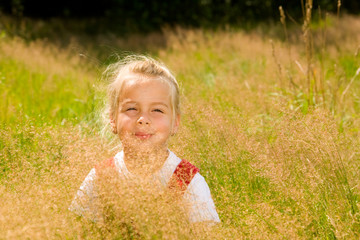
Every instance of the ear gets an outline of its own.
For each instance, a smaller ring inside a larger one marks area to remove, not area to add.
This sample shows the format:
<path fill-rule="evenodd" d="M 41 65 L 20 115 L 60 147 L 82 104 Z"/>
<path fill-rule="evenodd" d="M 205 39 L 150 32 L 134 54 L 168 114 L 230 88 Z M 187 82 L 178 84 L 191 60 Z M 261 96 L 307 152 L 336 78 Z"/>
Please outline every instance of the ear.
<path fill-rule="evenodd" d="M 114 134 L 117 134 L 117 130 L 116 121 L 110 113 L 109 119 L 110 117 L 110 123 L 111 129 Z"/>
<path fill-rule="evenodd" d="M 180 122 L 180 116 L 178 113 L 175 118 L 175 120 L 173 124 L 172 135 L 175 135 L 177 133 Z"/>

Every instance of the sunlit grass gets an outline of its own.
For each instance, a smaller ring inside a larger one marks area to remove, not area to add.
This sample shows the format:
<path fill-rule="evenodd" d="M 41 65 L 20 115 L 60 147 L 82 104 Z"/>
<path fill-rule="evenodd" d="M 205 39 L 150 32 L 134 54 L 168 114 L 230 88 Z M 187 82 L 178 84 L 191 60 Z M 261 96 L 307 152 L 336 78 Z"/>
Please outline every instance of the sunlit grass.
<path fill-rule="evenodd" d="M 182 121 L 180 131 L 171 141 L 170 148 L 178 155 L 194 163 L 208 182 L 222 223 L 211 229 L 201 226 L 194 226 L 185 221 L 175 207 L 164 205 L 169 196 L 109 188 L 104 193 L 104 208 L 108 213 L 107 221 L 98 224 L 76 216 L 67 209 L 80 184 L 95 163 L 114 155 L 118 150 L 115 143 L 102 136 L 99 118 L 103 94 L 103 82 L 99 81 L 103 65 L 78 57 L 84 52 L 102 59 L 103 54 L 86 45 L 90 39 L 80 48 L 69 47 L 59 48 L 54 44 L 44 41 L 26 42 L 20 39 L 4 37 L 0 40 L 0 196 L 0 231 L 5 239 L 42 238 L 180 238 L 319 239 L 358 239 L 360 231 L 359 197 L 360 191 L 360 151 L 360 113 L 359 76 L 355 76 L 360 64 L 358 44 L 360 21 L 355 18 L 346 18 L 341 22 L 330 21 L 326 28 L 329 41 L 326 52 L 317 51 L 314 59 L 315 81 L 322 75 L 325 84 L 310 104 L 308 99 L 301 67 L 305 66 L 303 44 L 290 36 L 291 57 L 288 53 L 288 45 L 274 38 L 272 44 L 268 36 L 257 32 L 228 31 L 206 32 L 199 30 L 164 30 L 165 47 L 150 50 L 175 72 L 182 90 Z M 117 39 L 112 49 L 127 49 L 123 39 Z M 166 212 L 171 218 L 159 217 L 159 210 Z M 350 20 L 353 28 L 345 27 Z M 124 201 L 129 207 L 123 209 Z M 106 39 L 105 35 L 97 39 Z"/>
<path fill-rule="evenodd" d="M 39 42 L 27 44 L 19 39 L 10 40 L 8 39 L 1 39 L 2 43 L 0 49 L 0 79 L 1 104 L 0 116 L 3 123 L 20 122 L 24 119 L 36 117 L 39 122 L 42 118 L 44 122 L 58 122 L 65 121 L 78 122 L 94 109 L 94 105 L 95 91 L 94 87 L 95 79 L 94 71 L 90 73 L 89 66 L 85 65 L 77 55 L 72 55 L 71 52 L 63 52 L 54 46 L 48 46 L 44 43 Z"/>

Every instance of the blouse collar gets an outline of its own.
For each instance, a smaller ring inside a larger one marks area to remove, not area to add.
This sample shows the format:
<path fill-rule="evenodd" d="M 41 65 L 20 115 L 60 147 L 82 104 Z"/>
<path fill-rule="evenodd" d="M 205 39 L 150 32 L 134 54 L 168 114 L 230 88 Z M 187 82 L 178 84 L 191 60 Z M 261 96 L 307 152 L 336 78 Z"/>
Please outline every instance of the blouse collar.
<path fill-rule="evenodd" d="M 169 154 L 163 165 L 160 170 L 159 170 L 153 174 L 153 177 L 159 180 L 162 184 L 162 185 L 166 186 L 177 166 L 181 161 L 181 159 L 176 156 L 172 151 L 168 150 Z M 118 153 L 114 156 L 115 161 L 115 165 L 120 174 L 124 175 L 126 178 L 130 178 L 135 177 L 135 174 L 131 173 L 127 168 L 124 161 L 124 152 L 122 151 Z"/>

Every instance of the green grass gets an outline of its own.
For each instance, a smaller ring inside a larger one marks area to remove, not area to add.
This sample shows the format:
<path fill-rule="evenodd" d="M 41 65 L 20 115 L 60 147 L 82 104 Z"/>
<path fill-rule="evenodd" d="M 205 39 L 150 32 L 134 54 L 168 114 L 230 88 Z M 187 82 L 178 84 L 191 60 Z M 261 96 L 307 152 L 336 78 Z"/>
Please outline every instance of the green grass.
<path fill-rule="evenodd" d="M 43 119 L 43 122 L 59 123 L 64 120 L 79 123 L 79 118 L 81 119 L 95 109 L 95 92 L 93 86 L 94 79 L 80 78 L 77 75 L 70 72 L 61 74 L 48 74 L 45 69 L 42 71 L 36 71 L 13 59 L 1 59 L 0 64 L 1 81 L 0 90 L 2 93 L 1 114 L 1 118 L 4 123 L 9 123 L 18 122 L 26 118 L 35 118 L 39 120 Z"/>
<path fill-rule="evenodd" d="M 106 225 L 96 224 L 75 216 L 67 209 L 78 187 L 92 166 L 117 152 L 116 143 L 101 134 L 100 111 L 104 96 L 100 73 L 106 64 L 95 64 L 78 58 L 79 52 L 70 47 L 60 47 L 55 43 L 40 41 L 27 42 L 17 38 L 1 37 L 0 45 L 0 194 L 4 200 L 0 204 L 0 231 L 5 239 L 22 238 L 110 238 L 171 238 L 304 239 L 357 239 L 360 234 L 360 179 L 360 152 L 359 75 L 355 79 L 342 98 L 343 93 L 359 67 L 359 56 L 352 54 L 357 48 L 353 29 L 340 32 L 342 24 L 350 24 L 360 32 L 359 18 L 345 18 L 326 26 L 330 40 L 327 53 L 314 59 L 315 77 L 313 86 L 320 86 L 316 79 L 322 74 L 324 85 L 311 93 L 317 101 L 309 100 L 304 75 L 293 61 L 297 60 L 304 67 L 304 50 L 300 42 L 291 42 L 292 60 L 288 56 L 288 44 L 274 39 L 276 58 L 282 69 L 280 74 L 267 36 L 254 31 L 246 34 L 240 31 L 224 32 L 208 32 L 179 29 L 175 32 L 165 31 L 162 36 L 168 44 L 154 49 L 151 40 L 154 36 L 148 38 L 150 51 L 174 71 L 182 89 L 182 119 L 180 131 L 171 141 L 170 148 L 178 155 L 196 164 L 209 184 L 222 224 L 206 232 L 196 231 L 175 216 L 168 221 L 156 218 L 158 211 L 147 209 L 145 213 L 127 212 L 131 221 L 122 218 L 116 205 L 111 207 L 113 214 Z M 81 47 L 100 60 L 106 54 L 94 48 L 99 40 L 87 39 Z M 121 38 L 114 42 L 113 49 L 128 49 Z M 141 218 L 147 216 L 152 220 L 145 224 Z M 142 40 L 138 40 L 139 49 L 144 48 Z M 129 209 L 137 209 L 136 201 Z M 127 47 L 133 49 L 135 40 Z M 323 30 L 320 24 L 314 31 Z M 98 39 L 107 39 L 106 35 Z"/>

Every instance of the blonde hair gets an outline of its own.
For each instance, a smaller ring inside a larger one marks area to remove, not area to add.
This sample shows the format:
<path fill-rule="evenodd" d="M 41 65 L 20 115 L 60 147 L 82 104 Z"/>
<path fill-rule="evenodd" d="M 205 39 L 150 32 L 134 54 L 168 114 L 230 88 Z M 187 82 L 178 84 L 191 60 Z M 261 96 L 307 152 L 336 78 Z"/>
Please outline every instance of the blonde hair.
<path fill-rule="evenodd" d="M 107 89 L 108 99 L 108 108 L 109 114 L 111 119 L 116 119 L 120 98 L 124 88 L 126 81 L 130 79 L 126 77 L 132 74 L 139 75 L 139 79 L 155 80 L 164 82 L 168 84 L 170 89 L 171 106 L 174 120 L 176 116 L 181 114 L 180 113 L 179 86 L 175 78 L 168 68 L 163 64 L 149 57 L 141 55 L 132 55 L 126 57 L 122 60 L 110 65 L 104 73 L 110 81 Z"/>

